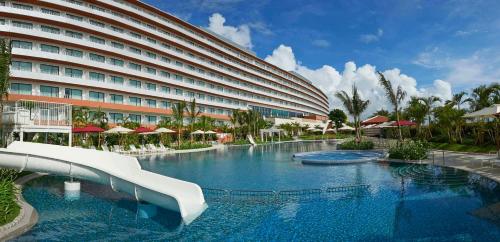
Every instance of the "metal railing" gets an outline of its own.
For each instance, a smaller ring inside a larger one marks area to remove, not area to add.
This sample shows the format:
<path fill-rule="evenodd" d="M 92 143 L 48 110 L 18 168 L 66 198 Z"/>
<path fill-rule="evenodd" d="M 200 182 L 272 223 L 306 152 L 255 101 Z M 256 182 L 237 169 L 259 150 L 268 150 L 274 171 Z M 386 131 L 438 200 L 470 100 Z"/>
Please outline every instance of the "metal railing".
<path fill-rule="evenodd" d="M 5 125 L 24 126 L 32 125 L 37 126 L 72 126 L 72 107 L 70 104 L 46 102 L 30 100 L 19 100 L 11 105 L 4 106 L 2 123 Z"/>

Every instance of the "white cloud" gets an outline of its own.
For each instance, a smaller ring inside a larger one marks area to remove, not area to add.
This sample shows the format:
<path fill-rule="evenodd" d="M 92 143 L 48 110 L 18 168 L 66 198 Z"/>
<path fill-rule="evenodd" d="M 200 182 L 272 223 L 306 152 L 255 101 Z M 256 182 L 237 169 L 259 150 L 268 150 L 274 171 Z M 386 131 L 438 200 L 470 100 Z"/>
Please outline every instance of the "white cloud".
<path fill-rule="evenodd" d="M 296 58 L 291 47 L 283 45 L 279 45 L 265 60 L 286 70 L 292 70 L 297 72 L 310 80 L 324 92 L 328 97 L 332 108 L 342 108 L 340 103 L 334 96 L 335 93 L 342 90 L 350 92 L 353 84 L 356 84 L 363 98 L 370 100 L 370 104 L 367 110 L 362 116 L 366 117 L 381 108 L 391 110 L 392 106 L 387 101 L 384 90 L 380 86 L 376 67 L 368 64 L 358 67 L 352 61 L 345 63 L 342 73 L 330 65 L 325 65 L 317 69 L 312 69 L 301 64 Z M 396 86 L 401 85 L 408 95 L 407 99 L 411 96 L 425 96 L 434 95 L 446 99 L 450 99 L 452 91 L 450 83 L 442 80 L 435 80 L 432 85 L 424 88 L 418 88 L 417 82 L 414 78 L 404 74 L 403 75 L 399 69 L 395 68 L 381 72 Z"/>
<path fill-rule="evenodd" d="M 379 28 L 376 33 L 370 34 L 365 34 L 360 36 L 360 41 L 364 42 L 365 43 L 369 43 L 378 41 L 383 35 L 383 30 Z"/>
<path fill-rule="evenodd" d="M 218 13 L 214 13 L 209 19 L 209 24 L 208 29 L 213 32 L 222 36 L 235 43 L 247 48 L 251 49 L 253 45 L 252 44 L 250 34 L 250 28 L 248 25 L 244 24 L 237 27 L 226 25 L 224 25 L 226 20 L 222 15 Z"/>
<path fill-rule="evenodd" d="M 328 40 L 322 39 L 317 39 L 312 41 L 312 45 L 317 46 L 315 47 L 326 48 L 330 46 L 330 42 Z"/>

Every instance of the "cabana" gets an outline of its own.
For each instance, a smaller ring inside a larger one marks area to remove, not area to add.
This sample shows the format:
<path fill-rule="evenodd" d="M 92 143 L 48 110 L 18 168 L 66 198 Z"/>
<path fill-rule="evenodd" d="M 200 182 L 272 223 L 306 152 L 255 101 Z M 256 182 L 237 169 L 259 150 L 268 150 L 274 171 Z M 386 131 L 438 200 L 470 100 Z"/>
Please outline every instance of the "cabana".
<path fill-rule="evenodd" d="M 281 141 L 281 132 L 283 132 L 283 129 L 271 128 L 269 129 L 260 129 L 260 134 L 261 140 L 268 142 L 267 141 L 267 136 L 270 136 L 271 138 L 271 142 L 274 142 L 274 134 L 277 133 L 278 135 L 278 141 Z"/>

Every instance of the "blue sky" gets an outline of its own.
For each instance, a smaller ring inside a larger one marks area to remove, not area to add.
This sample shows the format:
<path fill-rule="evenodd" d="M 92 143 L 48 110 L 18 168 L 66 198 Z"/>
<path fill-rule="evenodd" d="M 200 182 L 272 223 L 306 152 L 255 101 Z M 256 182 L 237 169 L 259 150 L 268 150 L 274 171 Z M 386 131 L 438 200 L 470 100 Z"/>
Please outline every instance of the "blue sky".
<path fill-rule="evenodd" d="M 412 89 L 409 94 L 422 95 L 440 89 L 431 94 L 445 98 L 449 96 L 449 91 L 467 90 L 475 85 L 500 81 L 500 1 L 425 1 L 409 0 L 365 1 L 285 0 L 281 1 L 261 0 L 246 1 L 242 0 L 144 0 L 146 2 L 175 15 L 195 25 L 207 27 L 213 24 L 211 29 L 228 38 L 248 46 L 251 42 L 251 48 L 258 56 L 287 69 L 294 69 L 309 78 L 320 79 L 320 81 L 312 80 L 330 94 L 348 84 L 368 82 L 374 70 L 399 72 L 393 74 L 395 82 Z M 379 93 L 375 88 L 364 90 L 365 96 L 370 97 Z M 218 19 L 212 18 L 215 13 L 220 14 Z M 226 20 L 221 24 L 220 16 Z"/>

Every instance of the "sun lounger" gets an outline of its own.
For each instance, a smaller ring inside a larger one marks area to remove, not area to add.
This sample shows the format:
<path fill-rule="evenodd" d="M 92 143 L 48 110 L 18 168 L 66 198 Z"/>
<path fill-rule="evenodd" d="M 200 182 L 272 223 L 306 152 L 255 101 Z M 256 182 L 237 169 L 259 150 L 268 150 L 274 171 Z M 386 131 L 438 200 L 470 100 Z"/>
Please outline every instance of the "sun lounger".
<path fill-rule="evenodd" d="M 163 152 L 165 152 L 169 150 L 169 149 L 165 147 L 162 143 L 159 143 L 159 150 Z"/>
<path fill-rule="evenodd" d="M 151 144 L 147 144 L 146 147 L 151 151 L 149 152 L 156 153 L 160 151 L 155 145 Z"/>
<path fill-rule="evenodd" d="M 129 145 L 130 151 L 130 153 L 140 154 L 141 152 L 141 151 L 137 149 L 135 145 L 131 144 Z"/>
<path fill-rule="evenodd" d="M 108 149 L 107 145 L 104 144 L 100 147 L 102 147 L 103 151 L 110 152 L 109 147 Z"/>
<path fill-rule="evenodd" d="M 142 151 L 144 153 L 149 153 L 149 151 L 144 145 L 140 145 L 140 151 Z"/>
<path fill-rule="evenodd" d="M 92 145 L 91 147 L 90 145 L 90 149 L 95 150 L 96 150 L 96 147 Z"/>

